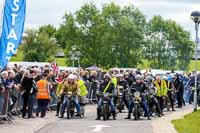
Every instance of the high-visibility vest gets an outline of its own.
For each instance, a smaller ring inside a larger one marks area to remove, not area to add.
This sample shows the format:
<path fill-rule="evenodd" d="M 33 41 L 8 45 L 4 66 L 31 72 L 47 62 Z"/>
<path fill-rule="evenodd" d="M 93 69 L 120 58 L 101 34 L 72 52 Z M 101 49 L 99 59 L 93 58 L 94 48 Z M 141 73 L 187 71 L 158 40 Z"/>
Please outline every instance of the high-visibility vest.
<path fill-rule="evenodd" d="M 85 96 L 89 93 L 88 92 L 83 80 L 78 80 L 78 84 L 80 88 L 80 96 Z"/>
<path fill-rule="evenodd" d="M 46 80 L 41 80 L 37 82 L 38 91 L 37 95 L 37 99 L 50 99 L 50 97 L 49 93 L 47 89 L 48 83 Z"/>
<path fill-rule="evenodd" d="M 154 83 L 156 88 L 157 94 L 158 97 L 165 96 L 166 96 L 168 91 L 166 83 L 164 80 L 161 80 L 161 87 L 157 81 L 154 82 L 156 83 Z"/>
<path fill-rule="evenodd" d="M 58 84 L 56 92 L 56 95 L 59 96 L 62 90 L 62 88 L 64 84 L 64 82 L 62 82 Z"/>
<path fill-rule="evenodd" d="M 117 78 L 113 77 L 111 80 L 115 87 L 116 89 L 117 85 Z"/>

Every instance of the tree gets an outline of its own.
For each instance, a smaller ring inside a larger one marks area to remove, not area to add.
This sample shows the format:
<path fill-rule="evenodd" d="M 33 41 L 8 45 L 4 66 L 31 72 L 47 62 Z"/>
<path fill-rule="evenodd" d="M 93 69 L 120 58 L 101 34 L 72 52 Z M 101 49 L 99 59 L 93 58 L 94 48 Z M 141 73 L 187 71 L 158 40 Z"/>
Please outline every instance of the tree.
<path fill-rule="evenodd" d="M 27 30 L 26 32 L 26 36 L 24 37 L 22 45 L 23 57 L 25 61 L 30 61 L 35 62 L 33 61 L 42 62 L 51 60 L 54 56 L 56 51 L 55 50 L 57 47 L 54 40 L 50 38 L 49 37 L 48 33 L 44 32 L 39 32 L 35 30 Z"/>
<path fill-rule="evenodd" d="M 190 39 L 190 34 L 187 32 L 183 30 L 183 28 L 174 21 L 170 20 L 165 20 L 160 16 L 155 16 L 150 20 L 149 24 L 148 31 L 146 35 L 146 44 L 144 50 L 145 55 L 146 59 L 150 62 L 150 66 L 153 68 L 162 69 L 174 69 L 179 68 L 182 70 L 186 70 L 189 64 L 191 57 L 193 54 L 193 48 L 194 44 L 193 43 Z"/>
<path fill-rule="evenodd" d="M 138 67 L 144 60 L 149 62 L 151 68 L 166 69 L 174 69 L 179 68 L 183 70 L 187 69 L 190 60 L 193 54 L 194 45 L 190 38 L 190 34 L 174 21 L 170 20 L 165 20 L 160 16 L 155 16 L 147 23 L 146 18 L 139 9 L 131 5 L 122 7 L 119 6 L 114 3 L 105 4 L 100 11 L 93 3 L 88 3 L 83 6 L 73 14 L 68 12 L 63 16 L 64 21 L 56 32 L 55 36 L 58 43 L 64 49 L 67 60 L 67 64 L 70 64 L 69 54 L 74 44 L 81 53 L 81 65 L 84 67 L 95 64 L 99 66 L 107 68 L 114 67 Z"/>
<path fill-rule="evenodd" d="M 144 40 L 143 36 L 144 32 L 145 18 L 143 14 L 136 8 L 132 6 L 128 6 L 121 9 L 121 8 L 113 3 L 104 5 L 102 11 L 98 10 L 96 6 L 92 3 L 84 5 L 81 9 L 77 11 L 74 15 L 70 13 L 66 13 L 64 17 L 64 23 L 60 27 L 56 35 L 58 41 L 62 46 L 65 50 L 67 58 L 69 58 L 68 54 L 72 46 L 76 45 L 82 54 L 81 59 L 81 64 L 84 66 L 92 65 L 94 64 L 105 67 L 111 67 L 115 66 L 126 67 L 134 67 L 141 62 L 141 45 L 143 44 Z"/>
<path fill-rule="evenodd" d="M 56 28 L 52 25 L 48 24 L 49 25 L 44 25 L 39 28 L 39 32 L 43 32 L 47 33 L 50 38 L 56 37 L 55 36 L 56 32 Z"/>

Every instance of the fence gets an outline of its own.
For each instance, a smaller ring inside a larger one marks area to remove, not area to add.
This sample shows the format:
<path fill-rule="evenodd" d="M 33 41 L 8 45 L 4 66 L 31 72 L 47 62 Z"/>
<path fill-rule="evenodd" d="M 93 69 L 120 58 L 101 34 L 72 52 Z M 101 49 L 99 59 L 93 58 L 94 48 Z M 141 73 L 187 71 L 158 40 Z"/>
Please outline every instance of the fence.
<path fill-rule="evenodd" d="M 10 115 L 8 114 L 9 108 L 9 102 L 11 105 L 12 100 L 11 102 L 10 96 L 10 92 L 7 88 L 5 91 L 6 92 L 1 92 L 0 97 L 0 101 L 1 105 L 0 110 L 0 118 L 1 120 L 4 119 L 8 121 L 8 123 L 12 123 L 12 121 L 14 118 Z"/>
<path fill-rule="evenodd" d="M 98 82 L 90 82 L 86 83 L 86 84 L 88 91 L 88 96 L 87 97 L 90 104 L 93 104 L 97 102 L 97 98 L 96 94 L 98 87 Z"/>

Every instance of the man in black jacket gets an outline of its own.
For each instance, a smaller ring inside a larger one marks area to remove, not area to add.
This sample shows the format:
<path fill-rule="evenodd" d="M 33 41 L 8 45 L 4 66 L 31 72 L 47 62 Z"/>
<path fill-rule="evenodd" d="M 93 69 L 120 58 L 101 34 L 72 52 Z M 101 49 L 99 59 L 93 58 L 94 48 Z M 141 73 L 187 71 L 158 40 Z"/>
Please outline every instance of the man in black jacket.
<path fill-rule="evenodd" d="M 178 104 L 178 108 L 182 108 L 182 106 L 183 100 L 182 102 L 184 89 L 183 83 L 180 81 L 178 74 L 175 74 L 173 77 L 173 84 L 175 88 L 177 97 Z"/>
<path fill-rule="evenodd" d="M 99 90 L 100 93 L 105 93 L 114 94 L 114 96 L 116 92 L 115 91 L 115 87 L 111 80 L 111 78 L 109 74 L 105 74 L 104 77 L 103 81 L 100 85 Z M 113 117 L 113 120 L 116 120 L 116 110 L 114 104 L 113 99 L 114 98 L 110 99 L 109 104 L 110 105 Z M 102 98 L 100 98 L 98 102 L 97 113 L 97 119 L 95 120 L 100 120 L 101 106 L 102 108 L 103 102 Z"/>

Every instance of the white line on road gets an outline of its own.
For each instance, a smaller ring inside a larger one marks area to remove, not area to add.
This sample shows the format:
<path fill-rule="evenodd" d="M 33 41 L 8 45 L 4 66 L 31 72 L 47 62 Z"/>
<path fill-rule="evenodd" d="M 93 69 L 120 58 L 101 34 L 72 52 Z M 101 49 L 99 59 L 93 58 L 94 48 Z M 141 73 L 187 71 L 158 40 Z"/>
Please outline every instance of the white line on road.
<path fill-rule="evenodd" d="M 103 125 L 96 125 L 94 126 L 88 126 L 95 129 L 92 130 L 92 132 L 99 132 L 104 128 L 109 128 L 111 126 Z"/>

